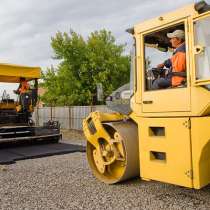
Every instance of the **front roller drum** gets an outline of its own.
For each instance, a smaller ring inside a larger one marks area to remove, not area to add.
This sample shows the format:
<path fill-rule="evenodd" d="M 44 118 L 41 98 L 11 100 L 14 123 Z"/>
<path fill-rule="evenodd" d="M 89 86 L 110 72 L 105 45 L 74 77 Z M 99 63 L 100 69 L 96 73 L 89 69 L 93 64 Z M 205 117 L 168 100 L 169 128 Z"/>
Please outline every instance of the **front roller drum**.
<path fill-rule="evenodd" d="M 119 121 L 121 122 L 103 123 L 103 127 L 110 136 L 109 140 L 102 138 L 104 137 L 99 137 L 98 140 L 99 147 L 97 149 L 87 140 L 87 156 L 88 162 L 93 173 L 100 181 L 110 184 L 116 183 L 125 180 L 129 179 L 133 177 L 139 176 L 139 168 L 138 131 L 136 124 L 130 121 Z"/>

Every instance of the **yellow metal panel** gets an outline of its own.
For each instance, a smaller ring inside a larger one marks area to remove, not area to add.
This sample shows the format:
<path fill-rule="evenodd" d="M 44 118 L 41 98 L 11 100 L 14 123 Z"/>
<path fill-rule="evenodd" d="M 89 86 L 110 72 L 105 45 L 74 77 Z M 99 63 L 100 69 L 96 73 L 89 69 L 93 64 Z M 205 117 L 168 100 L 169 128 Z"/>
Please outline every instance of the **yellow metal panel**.
<path fill-rule="evenodd" d="M 194 188 L 198 189 L 210 183 L 210 127 L 209 129 L 210 123 L 210 117 L 194 117 L 196 118 L 191 118 L 192 146 L 192 150 L 193 170 L 193 180 Z"/>
<path fill-rule="evenodd" d="M 140 41 L 141 36 L 138 35 L 134 38 L 136 38 L 136 46 L 139 46 L 137 47 L 136 48 L 136 82 L 137 80 L 136 88 L 135 101 L 137 103 L 141 103 L 141 82 L 139 81 L 142 81 L 142 75 L 140 71 L 138 70 L 141 69 L 141 63 L 143 58 L 142 55 L 140 45 L 141 47 L 141 39 Z"/>
<path fill-rule="evenodd" d="M 102 124 L 102 122 L 110 122 L 119 121 L 127 118 L 128 117 L 119 113 L 104 113 L 96 111 L 96 112 L 89 113 L 91 114 L 84 120 L 83 121 L 83 130 L 86 137 L 89 142 L 97 148 L 99 147 L 98 140 L 98 139 L 103 138 L 110 142 L 111 138 L 104 128 Z M 92 131 L 91 133 L 90 127 L 90 123 L 92 126 Z"/>
<path fill-rule="evenodd" d="M 210 91 L 209 91 L 203 87 L 198 86 L 194 88 L 192 85 L 191 90 L 191 100 L 190 98 L 191 104 L 191 110 L 185 111 L 177 111 L 178 107 L 175 107 L 178 104 L 179 107 L 182 103 L 187 103 L 186 99 L 185 94 L 178 94 L 173 96 L 175 97 L 169 97 L 165 92 L 165 91 L 169 91 L 169 89 L 160 91 L 159 91 L 161 95 L 162 92 L 162 98 L 163 100 L 162 105 L 158 104 L 158 109 L 163 111 L 158 112 L 152 111 L 154 112 L 142 112 L 143 108 L 142 109 L 143 104 L 138 104 L 134 102 L 136 101 L 131 100 L 131 106 L 133 111 L 137 116 L 146 117 L 168 117 L 197 116 L 205 116 L 210 115 Z M 149 110 L 157 110 L 157 106 L 156 99 L 159 100 L 158 94 L 154 95 L 153 94 L 151 98 L 149 94 L 148 95 L 145 99 L 146 100 L 153 100 L 155 99 L 152 104 L 144 104 L 144 105 L 149 107 L 150 106 L 152 108 L 147 108 Z M 169 105 L 163 102 L 167 100 L 170 101 L 174 102 L 170 104 L 170 109 L 172 110 L 173 105 L 174 107 L 174 111 L 169 111 L 168 107 Z M 176 90 L 174 89 L 170 89 L 170 92 L 171 90 Z M 145 106 L 144 110 L 147 110 Z"/>
<path fill-rule="evenodd" d="M 191 174 L 192 170 L 191 161 L 191 150 L 189 122 L 189 118 L 141 118 L 139 121 L 139 142 L 140 164 L 140 173 L 142 178 L 147 179 L 155 180 L 188 187 L 192 187 L 192 179 Z M 151 133 L 151 127 L 155 128 L 159 127 L 164 128 L 164 135 L 160 136 Z M 156 152 L 157 153 L 165 153 L 166 157 L 165 160 L 158 159 L 150 155 Z"/>
<path fill-rule="evenodd" d="M 165 89 L 153 91 L 149 91 L 143 92 L 143 102 L 142 111 L 145 112 L 158 112 L 185 111 L 190 111 L 190 88 L 168 88 L 170 89 Z"/>
<path fill-rule="evenodd" d="M 7 109 L 15 109 L 17 104 L 18 103 L 0 103 L 0 110 Z"/>
<path fill-rule="evenodd" d="M 154 18 L 143 22 L 136 25 L 135 25 L 134 29 L 136 34 L 149 30 L 153 28 L 153 29 L 157 27 L 162 27 L 170 22 L 176 21 L 190 16 L 197 17 L 198 15 L 194 8 L 194 4 L 189 4 L 191 5 L 188 5 L 175 11 L 162 15 L 161 16 L 161 17 Z"/>
<path fill-rule="evenodd" d="M 209 107 L 210 109 L 210 91 L 209 91 L 203 87 L 199 87 L 200 86 L 196 87 L 192 87 L 191 90 L 192 97 L 191 95 L 192 107 L 192 111 L 194 116 L 201 116 L 208 115 L 210 112 Z"/>
<path fill-rule="evenodd" d="M 27 79 L 27 80 L 36 79 L 40 78 L 41 74 L 41 70 L 40 67 L 35 67 L 21 66 L 10 64 L 0 64 L 0 82 L 11 82 L 18 83 L 20 79 L 20 77 L 23 77 Z"/>

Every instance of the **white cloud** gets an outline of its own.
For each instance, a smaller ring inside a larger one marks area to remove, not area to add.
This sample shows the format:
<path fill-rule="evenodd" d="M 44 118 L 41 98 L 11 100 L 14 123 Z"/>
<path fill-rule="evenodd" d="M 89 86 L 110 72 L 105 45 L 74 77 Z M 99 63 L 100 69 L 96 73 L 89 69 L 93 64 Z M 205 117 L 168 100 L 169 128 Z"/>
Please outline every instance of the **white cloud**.
<path fill-rule="evenodd" d="M 162 13 L 173 9 L 187 3 L 192 2 L 192 0 L 180 0 L 174 1 L 158 0 L 154 1 L 150 0 L 120 0 L 105 1 L 103 0 L 93 0 L 89 1 L 83 0 L 35 0 L 23 0 L 19 1 L 15 0 L 2 0 L 0 10 L 0 27 L 1 25 L 0 42 L 1 50 L 0 61 L 13 62 L 21 64 L 34 65 L 40 65 L 44 68 L 54 62 L 51 60 L 52 52 L 50 45 L 50 37 L 55 35 L 58 30 L 63 31 L 67 31 L 71 28 L 85 36 L 87 36 L 91 31 L 103 28 L 111 30 L 116 37 L 118 42 L 126 42 L 130 37 L 125 33 L 125 29 L 142 20 L 153 17 Z"/>
<path fill-rule="evenodd" d="M 112 31 L 116 38 L 118 43 L 130 42 L 130 37 L 125 31 L 126 29 L 143 20 L 154 17 L 177 8 L 185 4 L 193 2 L 193 0 L 178 0 L 174 1 L 168 0 L 111 0 L 107 1 L 103 0 L 42 0 L 23 0 L 19 1 L 15 0 L 1 0 L 0 15 L 0 25 L 1 29 L 0 38 L 0 62 L 5 62 L 35 66 L 39 65 L 44 69 L 54 63 L 56 62 L 51 59 L 53 53 L 50 44 L 50 39 L 58 30 L 63 31 L 67 31 L 71 28 L 86 37 L 91 31 L 98 30 L 104 28 Z"/>

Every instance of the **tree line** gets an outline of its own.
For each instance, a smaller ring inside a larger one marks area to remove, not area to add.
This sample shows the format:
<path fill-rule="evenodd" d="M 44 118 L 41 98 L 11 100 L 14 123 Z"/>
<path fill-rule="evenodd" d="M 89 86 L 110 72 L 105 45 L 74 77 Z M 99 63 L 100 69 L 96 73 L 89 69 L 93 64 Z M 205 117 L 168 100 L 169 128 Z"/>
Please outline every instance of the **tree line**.
<path fill-rule="evenodd" d="M 55 36 L 51 38 L 51 44 L 54 54 L 53 58 L 59 61 L 56 67 L 52 66 L 42 73 L 42 83 L 41 85 L 46 91 L 41 98 L 46 105 L 64 106 L 75 105 L 94 105 L 104 103 L 105 98 L 113 91 L 124 84 L 129 82 L 130 60 L 130 56 L 125 55 L 125 44 L 117 44 L 115 38 L 110 31 L 103 29 L 103 30 L 92 32 L 86 39 L 81 35 L 72 30 L 68 33 L 57 32 Z M 100 83 L 103 88 L 103 101 L 99 102 L 97 99 L 97 85 Z"/>

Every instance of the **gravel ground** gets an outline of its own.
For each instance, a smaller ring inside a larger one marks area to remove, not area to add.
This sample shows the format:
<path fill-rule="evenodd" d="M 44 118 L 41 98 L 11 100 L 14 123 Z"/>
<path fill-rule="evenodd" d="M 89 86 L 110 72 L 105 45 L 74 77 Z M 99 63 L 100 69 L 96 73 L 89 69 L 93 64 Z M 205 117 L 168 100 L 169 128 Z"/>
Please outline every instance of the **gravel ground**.
<path fill-rule="evenodd" d="M 30 209 L 91 209 L 166 209 L 210 209 L 210 186 L 198 191 L 156 182 L 148 182 L 135 179 L 115 185 L 108 185 L 101 183 L 94 178 L 87 165 L 85 153 L 73 153 L 69 154 L 44 158 L 19 161 L 15 164 L 5 166 L 1 166 L 0 175 L 0 209 L 13 209 L 17 210 Z"/>
<path fill-rule="evenodd" d="M 200 190 L 194 190 L 157 182 L 150 182 L 142 181 L 137 178 L 120 184 L 108 185 L 102 183 L 95 179 L 88 167 L 85 153 L 70 153 L 72 154 L 61 155 L 35 159 L 19 161 L 15 164 L 4 166 L 0 166 L 0 209 L 8 210 L 12 209 L 16 210 L 33 209 L 43 210 L 54 209 L 110 209 L 144 209 L 154 210 L 165 209 L 169 210 L 178 209 L 210 209 L 210 186 Z M 76 142 L 80 144 L 85 143 L 79 138 L 71 142 Z"/>
<path fill-rule="evenodd" d="M 82 131 L 74 130 L 61 130 L 62 135 L 62 139 L 65 141 L 69 142 L 73 144 L 76 144 L 85 146 L 86 144 L 85 137 Z"/>

